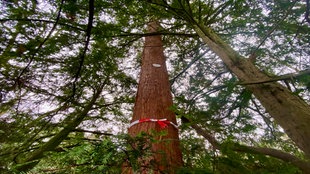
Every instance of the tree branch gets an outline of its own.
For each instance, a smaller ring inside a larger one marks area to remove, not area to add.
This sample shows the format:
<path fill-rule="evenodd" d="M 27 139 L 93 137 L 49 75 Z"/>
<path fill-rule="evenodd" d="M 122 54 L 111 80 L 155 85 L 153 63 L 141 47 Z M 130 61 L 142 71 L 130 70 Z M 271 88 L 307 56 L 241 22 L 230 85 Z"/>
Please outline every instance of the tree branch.
<path fill-rule="evenodd" d="M 297 157 L 293 155 L 276 149 L 261 147 L 255 147 L 251 146 L 241 145 L 237 143 L 234 143 L 231 147 L 233 151 L 248 153 L 255 154 L 261 154 L 266 155 L 291 163 L 297 167 L 304 172 L 306 172 L 310 171 L 310 162 L 302 160 Z M 184 123 L 189 123 L 192 128 L 200 135 L 204 137 L 215 149 L 221 150 L 223 145 L 216 140 L 214 136 L 209 132 L 203 129 L 196 124 L 195 124 L 184 116 L 182 116 L 181 119 Z"/>
<path fill-rule="evenodd" d="M 85 45 L 83 51 L 80 56 L 79 66 L 77 71 L 74 77 L 73 86 L 72 98 L 74 97 L 76 90 L 76 84 L 80 76 L 84 62 L 87 50 L 90 42 L 91 32 L 93 26 L 94 12 L 94 0 L 90 0 L 89 3 L 89 14 L 88 23 L 86 31 L 86 40 Z"/>
<path fill-rule="evenodd" d="M 193 37 L 198 37 L 198 35 L 197 34 L 187 33 L 177 33 L 162 31 L 157 31 L 159 32 L 145 33 L 127 33 L 111 36 L 106 36 L 109 37 L 121 37 L 134 36 L 138 36 L 142 37 L 151 36 L 161 35 L 172 36 L 176 36 Z"/>
<path fill-rule="evenodd" d="M 21 79 L 20 81 L 21 76 L 25 73 L 33 61 L 36 54 L 41 49 L 45 43 L 51 36 L 54 30 L 55 30 L 58 23 L 59 22 L 62 9 L 62 6 L 64 2 L 64 0 L 62 0 L 60 5 L 56 19 L 54 24 L 52 28 L 46 37 L 39 45 L 35 52 L 31 57 L 27 65 L 26 66 L 20 73 L 15 81 L 15 84 L 12 86 L 15 86 L 17 84 L 19 87 Z"/>
<path fill-rule="evenodd" d="M 97 131 L 93 131 L 81 129 L 75 129 L 72 131 L 77 132 L 90 133 L 99 135 L 112 136 L 115 134 L 108 133 Z"/>
<path fill-rule="evenodd" d="M 268 31 L 268 32 L 262 39 L 256 48 L 252 51 L 250 56 L 249 57 L 253 60 L 255 60 L 256 56 L 256 54 L 255 54 L 260 47 L 264 44 L 267 39 L 275 30 L 280 24 L 282 22 L 287 18 L 295 4 L 296 4 L 297 0 L 295 0 L 292 4 L 288 9 L 284 17 L 275 24 L 272 29 Z"/>
<path fill-rule="evenodd" d="M 15 169 L 19 171 L 27 171 L 33 168 L 40 160 L 40 159 L 44 157 L 45 152 L 54 150 L 68 135 L 71 132 L 82 122 L 92 108 L 92 107 L 100 96 L 104 86 L 105 86 L 105 82 L 102 83 L 104 84 L 102 84 L 98 87 L 97 88 L 88 104 L 81 111 L 77 111 L 76 115 L 73 119 L 69 120 L 66 126 L 58 133 L 47 142 L 44 144 L 38 149 L 34 151 L 25 158 L 27 159 L 23 160 L 22 160 L 20 164 L 16 165 Z M 68 120 L 71 117 L 67 117 Z"/>
<path fill-rule="evenodd" d="M 169 80 L 170 81 L 170 85 L 174 85 L 173 84 L 177 78 L 178 78 L 189 69 L 192 65 L 206 54 L 209 50 L 208 50 L 204 52 L 193 59 L 181 72 L 176 75 L 173 79 Z"/>
<path fill-rule="evenodd" d="M 295 79 L 301 76 L 306 75 L 310 75 L 310 69 L 305 69 L 307 70 L 303 70 L 296 73 L 291 73 L 278 76 L 271 79 L 265 80 L 254 81 L 246 82 L 240 82 L 236 84 L 238 85 L 247 85 L 260 84 L 272 82 L 283 80 Z"/>
<path fill-rule="evenodd" d="M 36 19 L 20 18 L 14 18 L 12 19 L 0 19 L 0 22 L 13 21 L 20 21 L 35 22 L 42 22 L 49 23 L 53 23 L 53 24 L 57 22 L 57 20 L 55 21 L 46 20 L 42 19 Z M 64 23 L 58 22 L 59 25 L 67 26 L 68 27 L 79 30 L 80 31 L 85 31 L 84 29 L 74 26 Z"/>
<path fill-rule="evenodd" d="M 310 20 L 309 16 L 310 12 L 310 4 L 309 0 L 306 0 L 306 9 L 305 18 L 309 25 L 310 25 Z"/>

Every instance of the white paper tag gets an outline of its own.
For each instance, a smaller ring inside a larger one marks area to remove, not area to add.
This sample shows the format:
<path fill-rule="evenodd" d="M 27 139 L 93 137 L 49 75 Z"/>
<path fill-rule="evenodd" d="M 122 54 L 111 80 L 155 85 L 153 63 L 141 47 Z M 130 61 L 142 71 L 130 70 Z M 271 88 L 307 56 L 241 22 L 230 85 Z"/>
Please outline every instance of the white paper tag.
<path fill-rule="evenodd" d="M 161 67 L 161 65 L 159 64 L 152 64 L 154 68 L 155 67 Z"/>

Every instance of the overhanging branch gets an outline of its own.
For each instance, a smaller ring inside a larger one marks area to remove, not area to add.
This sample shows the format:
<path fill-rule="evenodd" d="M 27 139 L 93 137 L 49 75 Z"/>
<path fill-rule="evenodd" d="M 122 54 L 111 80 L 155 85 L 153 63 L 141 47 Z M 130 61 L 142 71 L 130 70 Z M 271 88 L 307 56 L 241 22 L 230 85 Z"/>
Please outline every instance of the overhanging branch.
<path fill-rule="evenodd" d="M 296 73 L 291 73 L 282 75 L 266 80 L 262 80 L 246 82 L 240 82 L 236 84 L 238 85 L 247 85 L 260 84 L 272 82 L 283 80 L 286 80 L 295 79 L 302 76 L 306 75 L 310 75 L 310 69 L 305 69 L 307 70 L 300 71 Z"/>
<path fill-rule="evenodd" d="M 54 25 L 57 21 L 58 20 L 54 21 L 42 19 L 37 19 L 21 18 L 13 18 L 11 19 L 0 19 L 0 22 L 13 21 L 20 21 L 35 22 L 53 23 Z M 76 29 L 80 31 L 86 31 L 82 28 L 80 28 L 76 26 L 70 25 L 66 23 L 58 22 L 59 25 L 65 26 L 71 28 Z"/>
<path fill-rule="evenodd" d="M 111 136 L 115 135 L 114 134 L 108 133 L 97 131 L 93 131 L 81 129 L 75 129 L 72 131 L 77 132 L 88 133 L 100 135 Z"/>
<path fill-rule="evenodd" d="M 106 85 L 105 81 L 104 83 L 97 87 L 97 88 L 89 102 L 83 109 L 74 113 L 75 117 L 73 118 L 72 119 L 69 115 L 66 119 L 68 119 L 67 125 L 58 133 L 49 140 L 38 149 L 29 154 L 28 153 L 28 157 L 20 162 L 21 163 L 16 165 L 15 169 L 19 171 L 27 171 L 31 169 L 44 157 L 44 153 L 50 151 L 54 150 L 69 134 L 71 132 L 82 122 L 92 108 L 95 103 L 100 96 L 104 86 Z"/>
<path fill-rule="evenodd" d="M 306 0 L 306 9 L 305 18 L 309 25 L 310 25 L 310 20 L 309 16 L 310 12 L 310 4 L 309 0 Z"/>
<path fill-rule="evenodd" d="M 82 67 L 83 67 L 86 54 L 90 41 L 92 26 L 93 28 L 94 11 L 94 0 L 90 0 L 89 3 L 89 14 L 88 23 L 86 31 L 86 40 L 85 45 L 83 51 L 80 56 L 79 65 L 78 69 L 74 77 L 73 86 L 72 98 L 75 94 L 76 88 L 76 84 L 79 78 L 82 71 Z"/>
<path fill-rule="evenodd" d="M 261 147 L 255 147 L 251 146 L 241 145 L 237 143 L 234 143 L 231 147 L 230 145 L 231 150 L 239 152 L 254 154 L 261 154 L 266 155 L 291 163 L 297 167 L 301 170 L 305 172 L 310 171 L 310 162 L 302 160 L 295 156 L 291 154 L 276 149 Z M 192 128 L 200 135 L 204 137 L 212 145 L 214 149 L 221 150 L 223 145 L 215 139 L 215 138 L 211 133 L 192 122 L 188 119 L 186 117 L 182 116 L 181 118 L 184 123 L 189 123 Z"/>
<path fill-rule="evenodd" d="M 36 53 L 40 51 L 40 50 L 48 39 L 49 39 L 56 28 L 56 26 L 57 26 L 59 22 L 62 9 L 62 6 L 64 2 L 64 0 L 62 0 L 60 5 L 56 19 L 54 24 L 52 28 L 44 40 L 40 43 L 35 52 L 31 57 L 27 65 L 23 69 L 20 73 L 15 81 L 15 84 L 13 86 L 17 85 L 20 86 L 21 81 L 21 77 L 28 69 L 32 63 L 35 57 Z"/>
<path fill-rule="evenodd" d="M 177 78 L 178 78 L 189 69 L 192 65 L 206 54 L 209 50 L 208 50 L 204 52 L 193 59 L 185 68 L 172 79 L 170 81 L 170 85 L 174 85 L 173 84 Z"/>
<path fill-rule="evenodd" d="M 137 36 L 143 37 L 150 36 L 162 35 L 169 36 L 176 36 L 193 37 L 198 37 L 198 35 L 197 34 L 187 33 L 179 33 L 173 32 L 161 31 L 157 31 L 159 32 L 145 33 L 125 33 L 117 35 L 111 36 L 105 36 L 108 37 L 120 37 Z"/>
<path fill-rule="evenodd" d="M 272 28 L 272 29 L 268 31 L 268 32 L 261 40 L 257 47 L 252 51 L 250 56 L 249 57 L 253 59 L 255 59 L 256 55 L 255 54 L 259 48 L 263 45 L 269 36 L 278 28 L 281 23 L 282 22 L 286 19 L 291 12 L 297 1 L 298 0 L 295 0 L 292 4 L 288 9 L 286 13 L 283 17 L 283 18 L 278 21 Z"/>

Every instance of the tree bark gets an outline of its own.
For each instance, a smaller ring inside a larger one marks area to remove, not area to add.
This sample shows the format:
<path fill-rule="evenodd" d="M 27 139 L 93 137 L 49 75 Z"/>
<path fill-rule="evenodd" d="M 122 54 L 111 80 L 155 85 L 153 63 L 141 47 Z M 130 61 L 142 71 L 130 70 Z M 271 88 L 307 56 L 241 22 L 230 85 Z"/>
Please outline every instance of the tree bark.
<path fill-rule="evenodd" d="M 279 83 L 270 81 L 270 83 L 247 85 L 245 87 L 250 90 L 261 103 L 267 111 L 284 130 L 289 137 L 293 140 L 300 149 L 304 151 L 305 155 L 310 159 L 310 108 L 308 104 L 300 98 L 293 94 Z M 236 52 L 217 35 L 210 29 L 191 21 L 195 30 L 202 39 L 210 48 L 214 52 L 218 55 L 230 70 L 232 72 L 243 82 L 260 81 L 267 81 L 272 79 L 262 72 L 249 60 L 243 57 Z"/>
<path fill-rule="evenodd" d="M 142 59 L 142 65 L 140 75 L 140 80 L 137 93 L 133 114 L 132 122 L 142 119 L 166 119 L 176 125 L 176 115 L 169 109 L 173 104 L 172 98 L 166 65 L 165 63 L 166 59 L 163 52 L 164 50 L 162 40 L 160 35 L 155 35 L 145 37 L 145 42 Z M 153 143 L 151 149 L 154 155 L 146 162 L 139 164 L 145 166 L 138 173 L 161 173 L 163 172 L 174 173 L 175 169 L 183 165 L 181 152 L 179 145 L 178 129 L 171 124 L 167 124 L 167 128 L 162 128 L 157 122 L 142 122 L 131 126 L 128 130 L 129 135 L 134 136 L 142 132 L 150 133 L 154 130 L 157 132 L 166 131 L 166 135 L 156 138 L 158 142 Z M 158 31 L 159 26 L 158 22 L 150 22 L 148 25 L 148 32 L 150 33 Z M 132 169 L 127 168 L 122 171 L 125 173 L 133 173 Z M 155 163 L 155 166 L 151 165 Z"/>

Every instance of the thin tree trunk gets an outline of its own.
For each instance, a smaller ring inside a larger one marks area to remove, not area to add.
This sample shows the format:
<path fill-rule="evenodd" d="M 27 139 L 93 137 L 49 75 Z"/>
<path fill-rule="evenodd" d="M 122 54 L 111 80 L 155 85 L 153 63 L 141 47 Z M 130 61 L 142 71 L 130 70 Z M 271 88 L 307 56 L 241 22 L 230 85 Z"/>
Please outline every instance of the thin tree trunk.
<path fill-rule="evenodd" d="M 245 87 L 250 90 L 261 103 L 267 111 L 284 130 L 287 134 L 305 154 L 310 159 L 310 108 L 308 104 L 300 98 L 292 93 L 286 88 L 276 82 L 271 82 L 269 83 L 246 85 Z M 250 60 L 243 57 L 236 52 L 209 28 L 205 28 L 195 22 L 193 25 L 196 32 L 210 48 L 214 52 L 218 55 L 230 70 L 243 82 L 260 81 L 267 81 L 271 79 L 264 73 L 259 70 Z"/>
<path fill-rule="evenodd" d="M 160 35 L 156 35 L 154 36 L 147 36 L 145 39 L 145 43 L 143 52 L 141 73 L 140 74 L 140 80 L 134 108 L 132 122 L 143 119 L 166 119 L 174 124 L 177 124 L 175 114 L 169 109 L 173 105 L 172 98 L 166 65 L 165 63 L 166 59 L 163 52 L 164 50 L 162 40 Z M 151 133 L 152 129 L 157 132 L 166 131 L 166 135 L 157 137 L 158 142 L 153 143 L 151 148 L 153 155 L 147 162 L 145 161 L 140 165 L 144 167 L 138 173 L 159 173 L 163 172 L 174 173 L 174 170 L 183 165 L 181 152 L 179 145 L 178 129 L 168 122 L 165 128 L 156 122 L 141 122 L 131 126 L 128 131 L 131 136 L 135 136 L 142 132 Z M 159 26 L 158 22 L 150 22 L 148 25 L 148 32 L 150 33 L 158 31 Z M 123 169 L 124 173 L 133 173 L 131 168 Z"/>

